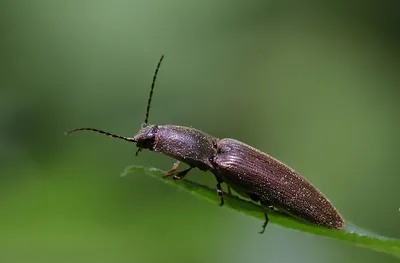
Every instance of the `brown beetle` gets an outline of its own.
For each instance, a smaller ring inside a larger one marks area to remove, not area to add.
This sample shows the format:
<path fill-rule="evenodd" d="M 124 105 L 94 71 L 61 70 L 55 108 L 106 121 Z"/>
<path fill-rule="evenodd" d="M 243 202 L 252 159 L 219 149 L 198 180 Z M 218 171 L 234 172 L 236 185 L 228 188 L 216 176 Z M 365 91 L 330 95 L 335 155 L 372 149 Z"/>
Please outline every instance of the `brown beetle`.
<path fill-rule="evenodd" d="M 83 130 L 95 131 L 113 137 L 136 143 L 138 149 L 136 155 L 143 149 L 165 154 L 178 160 L 170 171 L 164 177 L 171 176 L 175 179 L 181 179 L 193 168 L 198 168 L 203 171 L 210 171 L 215 175 L 217 182 L 217 192 L 221 199 L 221 206 L 224 202 L 221 184 L 224 182 L 238 193 L 256 202 L 260 202 L 264 209 L 265 220 L 261 233 L 263 233 L 268 222 L 267 210 L 276 208 L 284 212 L 314 224 L 333 229 L 343 229 L 345 225 L 344 220 L 328 199 L 324 197 L 320 191 L 304 178 L 288 166 L 268 155 L 248 145 L 233 139 L 218 139 L 193 128 L 171 125 L 148 125 L 148 118 L 153 91 L 158 71 L 164 56 L 162 56 L 155 71 L 148 101 L 144 124 L 141 129 L 135 137 L 125 137 L 93 128 L 81 128 L 72 130 L 67 133 Z M 182 171 L 177 171 L 180 162 L 186 163 L 190 167 Z"/>

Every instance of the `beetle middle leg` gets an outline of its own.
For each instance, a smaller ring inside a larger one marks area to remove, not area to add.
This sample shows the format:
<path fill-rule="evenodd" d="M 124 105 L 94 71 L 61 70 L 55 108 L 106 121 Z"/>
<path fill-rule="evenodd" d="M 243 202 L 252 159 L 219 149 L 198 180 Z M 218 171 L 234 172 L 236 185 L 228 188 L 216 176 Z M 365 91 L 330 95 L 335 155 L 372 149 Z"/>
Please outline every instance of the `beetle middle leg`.
<path fill-rule="evenodd" d="M 220 197 L 221 199 L 220 206 L 223 206 L 224 204 L 223 191 L 221 185 L 221 184 L 219 181 L 217 184 L 216 190 L 217 188 L 217 193 Z"/>
<path fill-rule="evenodd" d="M 223 181 L 217 177 L 216 176 L 217 182 L 216 189 L 217 193 L 220 197 L 221 203 L 220 201 L 220 206 L 223 206 L 224 205 L 223 190 L 221 186 L 221 183 L 223 183 Z"/>

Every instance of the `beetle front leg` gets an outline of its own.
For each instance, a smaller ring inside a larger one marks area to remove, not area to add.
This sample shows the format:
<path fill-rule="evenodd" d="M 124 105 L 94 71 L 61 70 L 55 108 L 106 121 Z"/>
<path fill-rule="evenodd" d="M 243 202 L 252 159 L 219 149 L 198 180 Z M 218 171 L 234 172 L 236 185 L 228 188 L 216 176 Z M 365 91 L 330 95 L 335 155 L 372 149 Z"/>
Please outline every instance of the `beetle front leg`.
<path fill-rule="evenodd" d="M 176 161 L 171 169 L 163 175 L 163 177 L 167 177 L 171 176 L 176 173 L 177 170 L 180 164 L 180 163 L 179 159 L 178 161 Z"/>
<path fill-rule="evenodd" d="M 172 176 L 173 179 L 176 180 L 180 180 L 184 178 L 187 174 L 193 167 L 191 167 L 178 173 Z"/>

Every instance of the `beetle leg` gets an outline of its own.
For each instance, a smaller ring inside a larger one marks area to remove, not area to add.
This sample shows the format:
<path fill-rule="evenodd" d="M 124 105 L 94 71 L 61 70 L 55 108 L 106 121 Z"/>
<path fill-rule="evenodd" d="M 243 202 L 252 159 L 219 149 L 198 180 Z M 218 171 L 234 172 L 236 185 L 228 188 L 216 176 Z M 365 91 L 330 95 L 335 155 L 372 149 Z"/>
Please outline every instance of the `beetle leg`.
<path fill-rule="evenodd" d="M 264 201 L 260 201 L 261 204 L 264 208 L 264 212 L 265 220 L 262 226 L 262 230 L 258 233 L 263 234 L 265 231 L 265 229 L 269 221 L 268 216 L 266 212 L 267 208 L 268 209 L 272 211 L 274 210 L 274 206 L 272 205 L 268 202 Z"/>
<path fill-rule="evenodd" d="M 265 229 L 269 221 L 267 213 L 264 211 L 265 220 L 262 226 L 262 230 L 258 233 L 260 234 L 263 234 L 265 231 Z"/>
<path fill-rule="evenodd" d="M 141 152 L 143 149 L 139 147 L 138 147 L 136 152 L 135 155 L 136 156 L 138 156 L 139 152 Z"/>
<path fill-rule="evenodd" d="M 178 161 L 176 161 L 171 169 L 162 176 L 164 177 L 168 177 L 176 173 L 177 170 L 180 164 L 180 163 L 179 159 Z"/>
<path fill-rule="evenodd" d="M 178 173 L 172 176 L 174 177 L 171 177 L 175 180 L 179 180 L 184 178 L 187 174 L 193 167 L 191 167 L 185 170 L 181 171 Z"/>
<path fill-rule="evenodd" d="M 220 206 L 223 206 L 224 205 L 223 192 L 221 185 L 220 181 L 219 183 L 218 181 L 216 188 L 217 186 L 216 190 L 217 188 L 217 193 L 220 197 L 221 199 Z"/>
<path fill-rule="evenodd" d="M 230 186 L 227 184 L 226 183 L 227 186 L 228 194 L 232 196 L 232 194 Z"/>
<path fill-rule="evenodd" d="M 261 205 L 262 205 L 264 209 L 263 213 L 264 211 L 265 220 L 262 226 L 262 230 L 258 233 L 263 234 L 265 231 L 265 229 L 269 221 L 268 216 L 265 210 L 268 209 L 265 207 L 272 207 L 268 202 L 262 201 L 261 201 L 259 196 L 257 194 L 249 193 L 248 195 L 250 199 L 256 202 L 260 201 Z"/>

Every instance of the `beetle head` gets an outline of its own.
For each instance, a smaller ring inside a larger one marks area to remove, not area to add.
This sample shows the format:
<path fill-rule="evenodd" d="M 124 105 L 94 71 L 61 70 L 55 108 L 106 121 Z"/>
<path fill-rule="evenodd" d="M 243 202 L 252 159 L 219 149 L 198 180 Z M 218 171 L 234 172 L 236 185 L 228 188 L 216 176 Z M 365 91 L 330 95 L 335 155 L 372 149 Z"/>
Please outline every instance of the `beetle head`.
<path fill-rule="evenodd" d="M 158 131 L 158 126 L 154 125 L 149 125 L 147 126 L 143 126 L 136 136 L 134 138 L 135 141 L 139 151 L 142 149 L 146 149 L 153 150 L 153 148 L 155 140 L 156 135 Z"/>

